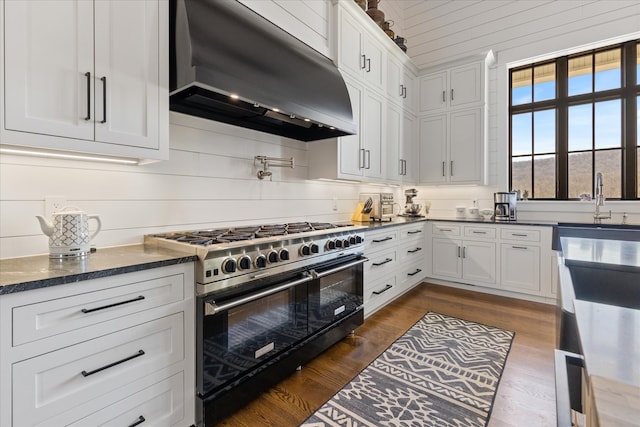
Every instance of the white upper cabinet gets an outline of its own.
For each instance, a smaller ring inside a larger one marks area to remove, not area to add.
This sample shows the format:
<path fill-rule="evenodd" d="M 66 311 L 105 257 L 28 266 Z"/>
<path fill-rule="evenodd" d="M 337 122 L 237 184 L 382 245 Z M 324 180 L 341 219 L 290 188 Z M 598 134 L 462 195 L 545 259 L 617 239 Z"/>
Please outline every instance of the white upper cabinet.
<path fill-rule="evenodd" d="M 338 14 L 339 23 L 338 28 L 338 65 L 340 69 L 350 73 L 355 77 L 361 78 L 373 87 L 380 90 L 384 89 L 384 71 L 383 67 L 386 63 L 386 54 L 381 46 L 367 29 L 362 26 L 344 7 L 339 7 Z"/>
<path fill-rule="evenodd" d="M 487 77 L 488 66 L 493 60 L 493 55 L 490 51 L 487 55 L 464 64 L 447 67 L 443 66 L 436 70 L 428 71 L 420 78 L 420 166 L 419 183 L 427 185 L 432 184 L 468 184 L 487 185 L 487 147 L 486 143 L 487 121 L 486 107 Z"/>
<path fill-rule="evenodd" d="M 1 128 L 3 144 L 15 145 L 143 159 L 167 159 L 168 153 L 168 3 L 163 0 L 129 1 L 45 1 L 4 1 L 3 95 L 6 112 Z"/>
<path fill-rule="evenodd" d="M 417 98 L 415 92 L 415 76 L 411 70 L 406 67 L 401 60 L 389 54 L 387 64 L 387 96 L 392 102 L 397 103 L 412 112 L 415 110 L 415 99 Z"/>
<path fill-rule="evenodd" d="M 446 70 L 442 70 L 428 73 L 420 77 L 420 113 L 427 113 L 444 110 L 450 108 L 463 107 L 486 102 L 484 98 L 486 71 L 485 60 L 459 66 Z"/>

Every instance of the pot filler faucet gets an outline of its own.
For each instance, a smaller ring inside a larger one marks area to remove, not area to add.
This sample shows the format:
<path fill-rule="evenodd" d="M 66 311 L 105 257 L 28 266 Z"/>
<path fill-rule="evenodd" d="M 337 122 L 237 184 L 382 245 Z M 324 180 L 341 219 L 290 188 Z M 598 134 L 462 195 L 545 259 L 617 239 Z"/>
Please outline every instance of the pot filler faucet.
<path fill-rule="evenodd" d="M 597 172 L 595 180 L 595 204 L 594 223 L 599 225 L 602 221 L 602 219 L 611 219 L 611 210 L 608 215 L 604 215 L 600 213 L 600 207 L 604 205 L 605 197 L 603 193 L 603 181 L 602 172 Z"/>

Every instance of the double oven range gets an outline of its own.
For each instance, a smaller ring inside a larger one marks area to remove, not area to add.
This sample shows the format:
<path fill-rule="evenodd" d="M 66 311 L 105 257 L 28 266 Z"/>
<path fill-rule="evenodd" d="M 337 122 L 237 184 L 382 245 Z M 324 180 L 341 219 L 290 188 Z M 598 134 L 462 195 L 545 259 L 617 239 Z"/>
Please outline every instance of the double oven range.
<path fill-rule="evenodd" d="M 209 426 L 227 416 L 350 333 L 363 322 L 363 269 L 364 227 L 302 222 L 296 223 L 167 233 L 145 236 L 146 243 L 195 253 L 198 257 L 196 269 L 196 372 L 198 425 Z"/>

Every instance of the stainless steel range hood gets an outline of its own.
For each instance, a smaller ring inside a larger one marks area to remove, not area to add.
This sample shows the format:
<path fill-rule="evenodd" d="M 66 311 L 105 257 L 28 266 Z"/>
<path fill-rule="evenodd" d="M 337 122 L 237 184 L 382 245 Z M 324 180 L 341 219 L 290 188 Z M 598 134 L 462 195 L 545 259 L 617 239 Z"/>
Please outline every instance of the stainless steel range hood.
<path fill-rule="evenodd" d="M 357 133 L 357 127 L 353 120 L 351 105 L 343 78 L 333 62 L 305 44 L 235 0 L 171 0 L 170 23 L 170 110 L 305 141 L 311 141 Z"/>

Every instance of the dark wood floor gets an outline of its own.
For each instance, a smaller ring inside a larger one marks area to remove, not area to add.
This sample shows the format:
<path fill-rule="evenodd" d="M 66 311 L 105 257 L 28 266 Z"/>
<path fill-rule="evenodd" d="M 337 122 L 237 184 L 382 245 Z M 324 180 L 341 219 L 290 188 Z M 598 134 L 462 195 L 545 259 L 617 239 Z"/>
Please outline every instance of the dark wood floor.
<path fill-rule="evenodd" d="M 514 331 L 516 335 L 498 390 L 489 427 L 516 426 L 552 426 L 556 425 L 553 367 L 553 350 L 555 343 L 555 307 L 424 283 L 368 318 L 363 326 L 267 392 L 240 411 L 223 421 L 221 425 L 237 427 L 274 426 L 282 427 L 297 426 L 374 359 L 429 310 Z"/>

